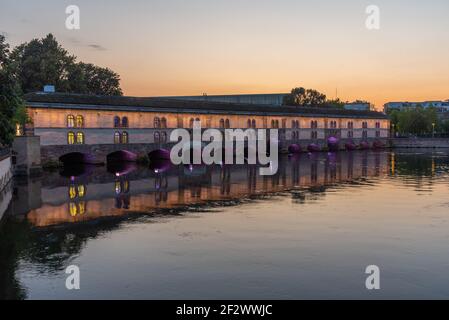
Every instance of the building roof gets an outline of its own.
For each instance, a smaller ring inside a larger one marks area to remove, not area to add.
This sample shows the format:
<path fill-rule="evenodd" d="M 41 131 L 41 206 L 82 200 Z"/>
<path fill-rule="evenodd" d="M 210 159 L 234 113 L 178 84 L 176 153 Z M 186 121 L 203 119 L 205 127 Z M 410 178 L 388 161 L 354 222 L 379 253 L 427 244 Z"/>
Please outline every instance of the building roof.
<path fill-rule="evenodd" d="M 387 118 L 384 113 L 372 111 L 365 111 L 347 110 L 328 107 L 306 107 L 263 105 L 234 103 L 226 103 L 206 101 L 192 101 L 173 99 L 137 97 L 119 96 L 101 96 L 77 94 L 57 93 L 30 93 L 25 95 L 25 99 L 27 107 L 61 109 L 73 109 L 98 110 L 152 112 L 187 113 L 210 114 L 224 114 L 228 113 L 237 114 L 255 115 L 294 116 L 294 115 L 311 117 L 318 116 L 351 117 L 382 119 Z"/>

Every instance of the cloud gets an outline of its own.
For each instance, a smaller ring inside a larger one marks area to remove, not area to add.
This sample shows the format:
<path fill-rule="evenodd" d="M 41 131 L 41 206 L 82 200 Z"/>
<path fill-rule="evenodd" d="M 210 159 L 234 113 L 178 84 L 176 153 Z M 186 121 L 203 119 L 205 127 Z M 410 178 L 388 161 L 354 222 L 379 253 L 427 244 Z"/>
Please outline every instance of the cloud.
<path fill-rule="evenodd" d="M 81 46 L 90 48 L 94 50 L 101 51 L 106 51 L 107 49 L 101 45 L 96 43 L 87 43 L 75 37 L 67 37 L 67 41 L 74 45 L 79 47 Z"/>
<path fill-rule="evenodd" d="M 88 47 L 89 47 L 96 50 L 100 51 L 104 51 L 107 49 L 102 46 L 98 44 L 89 44 Z"/>

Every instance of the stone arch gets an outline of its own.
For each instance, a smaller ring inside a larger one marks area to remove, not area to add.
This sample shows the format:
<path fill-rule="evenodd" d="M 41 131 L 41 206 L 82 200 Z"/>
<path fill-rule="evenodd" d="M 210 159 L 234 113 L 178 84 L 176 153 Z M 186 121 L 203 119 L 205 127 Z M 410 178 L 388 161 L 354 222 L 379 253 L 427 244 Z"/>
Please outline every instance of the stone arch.
<path fill-rule="evenodd" d="M 93 164 L 95 163 L 95 159 L 94 155 L 86 153 L 78 152 L 71 152 L 63 155 L 59 157 L 59 161 L 63 163 L 64 165 L 77 164 Z"/>
<path fill-rule="evenodd" d="M 135 153 L 125 150 L 119 150 L 108 154 L 106 158 L 106 159 L 108 163 L 113 162 L 134 162 L 137 160 L 137 156 Z"/>
<path fill-rule="evenodd" d="M 166 149 L 161 148 L 152 151 L 148 153 L 148 157 L 150 161 L 161 160 L 170 160 L 170 151 Z"/>

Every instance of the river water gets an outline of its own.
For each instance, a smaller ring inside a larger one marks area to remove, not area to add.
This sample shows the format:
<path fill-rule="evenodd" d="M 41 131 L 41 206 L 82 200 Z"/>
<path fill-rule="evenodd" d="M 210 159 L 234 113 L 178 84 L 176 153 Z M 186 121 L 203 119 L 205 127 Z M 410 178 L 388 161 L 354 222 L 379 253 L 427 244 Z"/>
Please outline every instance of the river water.
<path fill-rule="evenodd" d="M 416 150 L 387 150 L 330 154 L 324 153 L 282 158 L 277 175 L 261 177 L 257 167 L 245 165 L 231 166 L 188 166 L 172 167 L 165 163 L 155 163 L 146 168 L 127 163 L 104 167 L 77 167 L 65 168 L 59 172 L 47 172 L 42 178 L 25 181 L 16 181 L 12 190 L 12 200 L 0 223 L 0 299 L 97 299 L 101 298 L 174 299 L 263 299 L 356 298 L 367 299 L 390 298 L 449 298 L 449 152 Z M 367 290 L 365 269 L 370 264 L 380 268 L 380 290 Z M 71 265 L 78 266 L 80 271 L 80 290 L 67 290 L 65 269 Z"/>

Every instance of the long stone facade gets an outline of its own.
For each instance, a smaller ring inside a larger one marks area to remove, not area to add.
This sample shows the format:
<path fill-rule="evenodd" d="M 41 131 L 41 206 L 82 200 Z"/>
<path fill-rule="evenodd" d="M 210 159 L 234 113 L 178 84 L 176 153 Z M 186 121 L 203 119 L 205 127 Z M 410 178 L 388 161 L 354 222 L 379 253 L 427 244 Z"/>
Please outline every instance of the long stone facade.
<path fill-rule="evenodd" d="M 40 138 L 42 161 L 58 161 L 65 155 L 71 153 L 80 153 L 88 155 L 93 162 L 105 162 L 110 154 L 120 151 L 126 151 L 141 156 L 161 148 L 170 148 L 169 138 L 171 131 L 177 128 L 191 128 L 194 121 L 200 121 L 202 128 L 233 129 L 279 129 L 279 144 L 282 151 L 286 151 L 291 144 L 296 144 L 305 148 L 312 143 L 324 149 L 330 136 L 339 139 L 342 149 L 348 140 L 356 144 L 363 142 L 371 144 L 375 141 L 386 141 L 389 137 L 390 122 L 383 113 L 333 109 L 309 108 L 204 102 L 125 97 L 104 97 L 61 94 L 32 94 L 26 96 L 28 109 L 33 125 L 34 134 Z"/>

